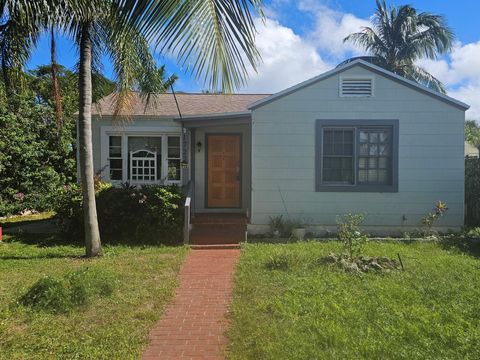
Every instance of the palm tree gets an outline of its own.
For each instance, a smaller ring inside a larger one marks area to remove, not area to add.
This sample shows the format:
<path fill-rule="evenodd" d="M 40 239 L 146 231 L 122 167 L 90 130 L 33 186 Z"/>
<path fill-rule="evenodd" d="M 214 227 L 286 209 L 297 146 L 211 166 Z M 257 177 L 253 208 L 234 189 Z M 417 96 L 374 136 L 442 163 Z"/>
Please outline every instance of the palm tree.
<path fill-rule="evenodd" d="M 435 59 L 439 56 L 450 51 L 454 40 L 454 34 L 447 25 L 444 17 L 426 12 L 418 13 L 416 9 L 408 5 L 387 8 L 385 0 L 376 0 L 377 6 L 373 19 L 373 27 L 364 27 L 361 32 L 354 33 L 345 38 L 343 42 L 349 42 L 366 50 L 371 56 L 362 58 L 406 78 L 417 82 L 442 93 L 446 92 L 442 83 L 424 69 L 415 64 L 417 60 L 424 58 Z M 351 62 L 351 59 L 343 63 Z"/>
<path fill-rule="evenodd" d="M 16 13 L 15 22 L 23 29 L 37 35 L 38 28 L 56 25 L 77 40 L 80 55 L 79 68 L 79 113 L 78 117 L 81 183 L 84 202 L 86 256 L 97 256 L 102 252 L 95 203 L 92 143 L 91 135 L 92 69 L 104 49 L 111 56 L 118 79 L 117 114 L 124 114 L 131 103 L 130 89 L 148 84 L 148 92 L 158 92 L 164 90 L 164 84 L 153 84 L 151 80 L 160 78 L 145 38 L 151 40 L 159 51 L 173 53 L 182 65 L 214 89 L 219 88 L 228 92 L 244 84 L 247 74 L 247 63 L 255 69 L 259 56 L 254 44 L 255 29 L 251 13 L 252 8 L 259 9 L 261 0 L 74 0 L 31 0 L 27 2 L 20 0 L 3 0 L 2 15 Z"/>

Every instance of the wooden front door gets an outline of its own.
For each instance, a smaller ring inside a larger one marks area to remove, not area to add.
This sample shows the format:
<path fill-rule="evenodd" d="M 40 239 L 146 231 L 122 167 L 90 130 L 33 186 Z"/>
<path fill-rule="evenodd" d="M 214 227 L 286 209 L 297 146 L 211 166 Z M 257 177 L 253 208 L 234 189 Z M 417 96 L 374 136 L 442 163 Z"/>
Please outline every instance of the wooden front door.
<path fill-rule="evenodd" d="M 240 199 L 241 173 L 241 158 L 240 154 L 241 148 L 241 139 L 240 135 L 207 135 L 207 194 L 207 207 L 228 208 L 239 208 L 241 205 Z"/>

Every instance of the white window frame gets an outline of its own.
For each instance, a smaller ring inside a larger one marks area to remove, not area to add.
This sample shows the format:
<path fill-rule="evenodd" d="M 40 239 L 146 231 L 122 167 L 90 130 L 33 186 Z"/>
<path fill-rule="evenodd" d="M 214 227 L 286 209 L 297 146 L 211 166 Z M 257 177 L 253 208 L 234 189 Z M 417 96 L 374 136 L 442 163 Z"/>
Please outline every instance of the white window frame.
<path fill-rule="evenodd" d="M 102 171 L 101 176 L 104 180 L 110 182 L 115 185 L 120 185 L 124 183 L 130 182 L 128 171 L 130 165 L 128 158 L 128 137 L 162 137 L 161 174 L 158 174 L 159 179 L 153 183 L 159 184 L 164 182 L 167 186 L 172 184 L 181 185 L 183 181 L 183 172 L 180 167 L 180 180 L 168 180 L 168 136 L 176 136 L 180 138 L 180 164 L 183 162 L 183 145 L 181 129 L 174 129 L 177 131 L 172 131 L 172 127 L 165 126 L 153 127 L 141 127 L 129 126 L 127 127 L 101 126 L 101 167 Z M 110 180 L 109 157 L 109 136 L 121 136 L 122 140 L 122 158 L 123 162 L 122 175 L 122 180 Z M 136 182 L 131 185 L 153 184 L 150 182 Z"/>
<path fill-rule="evenodd" d="M 339 97 L 344 98 L 366 98 L 364 99 L 373 98 L 375 95 L 375 78 L 374 76 L 364 75 L 345 75 L 343 76 L 339 76 Z M 371 82 L 371 95 L 365 95 L 361 94 L 355 95 L 347 95 L 343 94 L 342 89 L 343 81 L 346 80 L 370 80 Z"/>

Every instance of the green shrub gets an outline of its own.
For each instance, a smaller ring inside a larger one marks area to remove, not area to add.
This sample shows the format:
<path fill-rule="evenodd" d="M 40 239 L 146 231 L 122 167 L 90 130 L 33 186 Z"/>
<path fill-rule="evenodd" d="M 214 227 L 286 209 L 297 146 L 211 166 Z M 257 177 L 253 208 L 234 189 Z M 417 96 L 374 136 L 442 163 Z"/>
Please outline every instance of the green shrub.
<path fill-rule="evenodd" d="M 85 268 L 67 274 L 63 279 L 48 277 L 43 277 L 33 284 L 29 289 L 19 300 L 21 304 L 36 310 L 41 310 L 53 313 L 63 313 L 69 311 L 74 308 L 80 306 L 88 305 L 93 298 L 100 297 L 106 297 L 111 296 L 117 285 L 117 280 L 113 273 Z"/>
<path fill-rule="evenodd" d="M 183 227 L 183 206 L 184 198 L 181 188 L 174 185 L 168 186 L 158 185 L 146 186 L 139 189 L 127 186 L 116 188 L 110 186 L 98 185 L 96 198 L 98 219 L 102 239 L 107 242 L 156 243 L 171 243 L 180 241 Z M 83 225 L 82 202 L 81 191 L 78 186 L 72 186 L 64 189 L 58 197 L 56 210 L 59 223 L 63 232 L 78 239 L 82 238 L 84 229 Z"/>
<path fill-rule="evenodd" d="M 61 313 L 70 310 L 72 306 L 71 297 L 68 289 L 64 281 L 60 279 L 45 276 L 41 278 L 30 287 L 30 289 L 18 300 L 22 305 L 30 307 L 36 310 L 43 310 L 54 313 Z"/>

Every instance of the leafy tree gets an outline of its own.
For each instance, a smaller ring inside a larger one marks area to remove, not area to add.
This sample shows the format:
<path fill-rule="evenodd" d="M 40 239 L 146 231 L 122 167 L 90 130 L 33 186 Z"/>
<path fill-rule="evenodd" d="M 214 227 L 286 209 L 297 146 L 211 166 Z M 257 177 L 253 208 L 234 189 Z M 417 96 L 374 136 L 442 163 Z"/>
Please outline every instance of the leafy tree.
<path fill-rule="evenodd" d="M 415 81 L 441 93 L 446 92 L 442 83 L 424 69 L 416 65 L 416 61 L 422 58 L 436 59 L 437 57 L 450 51 L 454 40 L 454 35 L 443 16 L 424 12 L 418 13 L 416 9 L 407 4 L 397 7 L 387 7 L 385 0 L 376 0 L 377 8 L 373 17 L 373 27 L 364 27 L 361 32 L 354 33 L 345 38 L 343 42 L 349 42 L 361 47 L 368 52 L 371 56 L 361 58 L 411 80 Z M 353 60 L 349 59 L 345 63 Z"/>
<path fill-rule="evenodd" d="M 467 120 L 465 123 L 465 140 L 473 145 L 477 147 L 480 147 L 480 128 L 478 124 L 477 124 L 475 120 Z"/>
<path fill-rule="evenodd" d="M 2 175 L 0 181 L 0 216 L 16 213 L 26 209 L 43 210 L 50 209 L 53 204 L 53 196 L 58 188 L 76 181 L 76 156 L 75 146 L 76 132 L 75 113 L 78 108 L 78 75 L 62 66 L 57 64 L 57 80 L 62 89 L 61 104 L 63 111 L 63 127 L 56 128 L 54 94 L 52 90 L 52 77 L 50 65 L 43 65 L 20 75 L 27 86 L 23 89 L 18 88 L 8 99 L 4 92 L 0 92 L 0 171 Z M 95 101 L 111 93 L 117 85 L 99 73 L 94 73 L 92 80 Z M 0 78 L 0 90 L 6 87 Z"/>
<path fill-rule="evenodd" d="M 0 104 L 0 174 L 0 216 L 17 212 L 26 209 L 33 209 L 42 210 L 51 209 L 54 195 L 58 188 L 75 180 L 75 163 L 70 129 L 66 127 L 59 132 L 56 127 L 54 112 L 51 106 L 36 103 L 33 98 L 15 94 L 15 98 L 7 103 L 3 95 Z M 14 111 L 10 105 L 12 101 L 15 102 Z"/>

